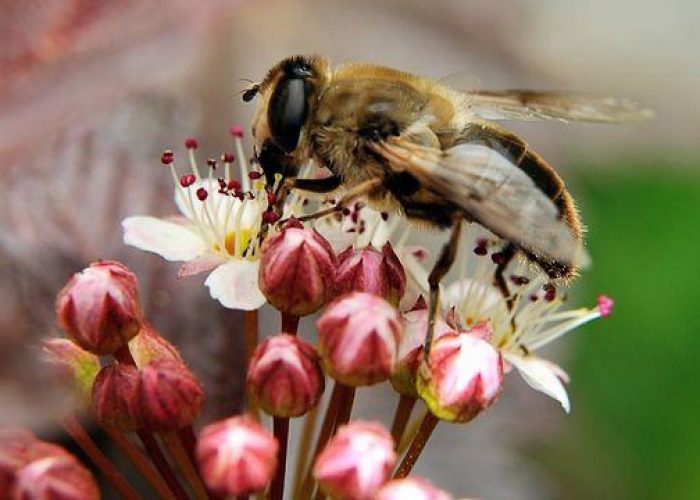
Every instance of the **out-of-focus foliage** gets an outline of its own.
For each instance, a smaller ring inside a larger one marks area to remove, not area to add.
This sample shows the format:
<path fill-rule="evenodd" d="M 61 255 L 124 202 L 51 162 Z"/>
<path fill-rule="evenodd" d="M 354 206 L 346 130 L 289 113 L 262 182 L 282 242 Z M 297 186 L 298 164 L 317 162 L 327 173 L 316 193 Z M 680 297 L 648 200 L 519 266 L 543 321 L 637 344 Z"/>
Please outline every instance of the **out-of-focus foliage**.
<path fill-rule="evenodd" d="M 700 433 L 697 426 L 700 419 L 700 392 L 696 386 L 700 375 L 700 316 L 696 313 L 700 299 L 700 260 L 697 253 L 700 246 L 700 176 L 690 168 L 678 170 L 678 165 L 646 160 L 594 170 L 595 174 L 583 176 L 576 181 L 589 227 L 590 250 L 596 264 L 586 275 L 583 286 L 592 295 L 601 289 L 615 298 L 617 307 L 604 329 L 589 327 L 575 337 L 571 371 L 574 414 L 562 431 L 559 441 L 540 458 L 553 469 L 561 480 L 563 498 L 700 498 Z"/>

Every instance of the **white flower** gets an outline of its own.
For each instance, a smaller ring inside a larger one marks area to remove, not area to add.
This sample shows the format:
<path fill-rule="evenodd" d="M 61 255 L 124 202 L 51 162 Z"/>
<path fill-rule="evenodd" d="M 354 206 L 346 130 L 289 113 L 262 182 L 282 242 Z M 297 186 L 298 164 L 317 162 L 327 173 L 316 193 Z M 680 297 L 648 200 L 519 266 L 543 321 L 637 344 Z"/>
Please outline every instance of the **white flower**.
<path fill-rule="evenodd" d="M 213 159 L 207 159 L 207 176 L 202 176 L 194 154 L 198 144 L 193 138 L 186 141 L 191 172 L 178 177 L 172 152 L 166 151 L 160 160 L 170 170 L 175 186 L 175 203 L 182 216 L 164 219 L 148 216 L 131 216 L 122 221 L 125 243 L 143 250 L 155 253 L 167 260 L 184 262 L 177 275 L 181 277 L 211 271 L 205 282 L 212 296 L 228 309 L 255 310 L 266 302 L 258 287 L 258 274 L 261 229 L 264 223 L 273 221 L 275 217 L 268 207 L 268 192 L 264 178 L 259 171 L 250 170 L 243 151 L 240 130 L 233 129 L 240 181 L 234 180 L 232 172 L 234 155 L 226 153 L 221 157 L 222 167 Z"/>
<path fill-rule="evenodd" d="M 456 318 L 463 326 L 468 328 L 483 322 L 489 322 L 493 330 L 491 342 L 501 353 L 509 368 L 514 366 L 532 388 L 558 400 L 566 412 L 570 412 L 570 403 L 564 385 L 568 380 L 566 373 L 557 365 L 535 355 L 535 351 L 589 321 L 609 315 L 613 304 L 612 300 L 604 296 L 599 297 L 597 307 L 568 310 L 563 309 L 566 299 L 553 283 L 547 281 L 541 270 L 535 268 L 529 263 L 515 258 L 506 270 L 511 303 L 510 309 L 498 288 L 492 284 L 496 265 L 491 257 L 503 247 L 503 242 L 476 224 L 469 224 L 466 229 L 460 242 L 461 258 L 457 264 L 459 279 L 443 288 L 443 311 L 448 311 L 454 306 Z"/>

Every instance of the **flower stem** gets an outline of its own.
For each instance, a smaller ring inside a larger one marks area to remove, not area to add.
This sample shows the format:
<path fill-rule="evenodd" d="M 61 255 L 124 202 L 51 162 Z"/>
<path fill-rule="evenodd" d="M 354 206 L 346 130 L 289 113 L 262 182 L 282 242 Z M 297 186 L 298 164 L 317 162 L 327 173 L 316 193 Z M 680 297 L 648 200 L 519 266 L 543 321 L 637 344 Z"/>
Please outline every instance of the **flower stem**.
<path fill-rule="evenodd" d="M 394 415 L 391 429 L 391 433 L 394 443 L 394 449 L 398 449 L 417 399 L 414 397 L 401 394 Z"/>
<path fill-rule="evenodd" d="M 286 467 L 287 448 L 289 427 L 289 418 L 273 417 L 273 433 L 279 444 L 278 461 L 277 470 L 272 482 L 270 489 L 270 500 L 282 500 L 284 491 L 284 487 Z"/>
<path fill-rule="evenodd" d="M 334 430 L 336 418 L 343 394 L 343 384 L 336 382 L 330 397 L 322 425 L 319 434 L 314 452 L 309 463 L 308 469 L 305 474 L 298 498 L 305 500 L 311 498 L 311 494 L 313 489 L 313 482 L 312 469 L 314 461 L 330 438 Z"/>
<path fill-rule="evenodd" d="M 409 448 L 394 476 L 395 479 L 405 478 L 410 473 L 436 426 L 440 420 L 428 411 L 427 411 L 421 423 L 420 427 Z"/>
<path fill-rule="evenodd" d="M 157 471 L 140 450 L 133 445 L 129 439 L 125 437 L 123 433 L 111 429 L 107 427 L 101 427 L 115 444 L 122 454 L 126 456 L 151 486 L 161 499 L 170 499 L 173 495 L 167 485 L 159 475 Z"/>
<path fill-rule="evenodd" d="M 349 421 L 353 406 L 356 390 L 354 386 L 349 386 L 335 382 L 342 386 L 342 398 L 340 402 L 334 426 L 333 435 L 337 431 L 338 427 L 345 424 Z"/>
<path fill-rule="evenodd" d="M 295 467 L 293 497 L 298 498 L 301 493 L 301 489 L 304 473 L 308 465 L 309 452 L 311 447 L 313 434 L 319 411 L 318 412 L 319 405 L 317 404 L 305 417 L 297 454 L 297 459 Z"/>
<path fill-rule="evenodd" d="M 169 487 L 177 499 L 187 500 L 188 496 L 180 484 L 162 452 L 160 447 L 153 434 L 145 431 L 138 431 L 137 433 L 150 457 L 154 464 Z"/>
<path fill-rule="evenodd" d="M 197 438 L 194 431 L 192 426 L 189 425 L 177 431 L 178 436 L 182 445 L 184 448 L 187 455 L 192 463 L 195 464 L 196 460 L 195 452 L 197 443 Z"/>
<path fill-rule="evenodd" d="M 286 472 L 287 455 L 289 428 L 289 418 L 278 417 L 276 415 L 273 419 L 273 433 L 279 444 L 277 469 L 270 488 L 270 500 L 282 500 L 284 492 L 284 487 Z M 297 316 L 281 313 L 282 331 L 291 335 L 296 335 L 300 318 Z"/>
<path fill-rule="evenodd" d="M 76 417 L 70 414 L 61 421 L 61 425 L 71 437 L 99 469 L 110 483 L 125 500 L 139 500 L 139 495 L 109 459 L 97 446 Z"/>
<path fill-rule="evenodd" d="M 209 498 L 198 472 L 189 457 L 177 433 L 175 432 L 164 432 L 159 435 L 178 467 L 180 471 L 191 487 L 195 495 L 198 500 L 205 500 Z"/>
<path fill-rule="evenodd" d="M 258 310 L 245 311 L 246 348 L 246 353 L 245 366 L 247 370 L 258 343 Z M 247 400 L 249 413 L 257 420 L 260 420 L 260 413 L 254 398 L 248 397 Z"/>
<path fill-rule="evenodd" d="M 292 315 L 285 313 L 281 313 L 281 331 L 288 334 L 292 335 L 296 335 L 300 318 L 299 316 Z"/>

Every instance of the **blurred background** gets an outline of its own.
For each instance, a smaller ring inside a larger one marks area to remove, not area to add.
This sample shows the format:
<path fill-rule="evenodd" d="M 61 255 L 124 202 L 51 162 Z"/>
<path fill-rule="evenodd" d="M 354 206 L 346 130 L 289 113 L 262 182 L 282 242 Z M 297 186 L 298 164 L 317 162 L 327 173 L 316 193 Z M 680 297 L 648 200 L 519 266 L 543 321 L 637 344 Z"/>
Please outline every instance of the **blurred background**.
<path fill-rule="evenodd" d="M 224 311 L 208 296 L 199 278 L 176 281 L 176 266 L 122 245 L 119 221 L 128 214 L 172 214 L 170 180 L 157 160 L 163 148 L 179 148 L 185 135 L 199 137 L 205 156 L 229 149 L 227 129 L 234 122 L 248 124 L 253 108 L 240 102 L 241 78 L 260 79 L 268 67 L 291 53 L 323 53 L 337 63 L 352 60 L 380 63 L 438 78 L 454 75 L 476 87 L 556 89 L 625 96 L 644 102 L 658 113 L 655 121 L 627 127 L 549 124 L 511 124 L 562 173 L 582 210 L 594 265 L 577 283 L 574 302 L 592 305 L 598 293 L 610 294 L 618 303 L 612 318 L 587 326 L 558 344 L 552 355 L 571 374 L 572 415 L 564 415 L 556 403 L 530 390 L 513 375 L 499 404 L 468 427 L 441 425 L 415 470 L 456 495 L 501 499 L 592 498 L 700 498 L 700 392 L 694 384 L 700 376 L 700 322 L 694 308 L 700 301 L 700 260 L 700 171 L 699 33 L 700 3 L 690 0 L 489 1 L 485 0 L 260 1 L 172 0 L 166 6 L 154 0 L 0 0 L 0 155 L 3 189 L 0 198 L 0 426 L 19 422 L 40 428 L 49 410 L 57 410 L 62 400 L 51 390 L 35 391 L 45 381 L 37 363 L 36 341 L 54 331 L 53 296 L 72 273 L 96 258 L 118 258 L 138 273 L 150 319 L 175 342 L 206 385 L 209 400 L 207 420 L 239 409 L 242 348 L 236 331 L 237 313 Z M 384 387 L 360 392 L 357 414 L 387 420 L 395 404 Z M 268 320 L 269 334 L 277 324 Z"/>

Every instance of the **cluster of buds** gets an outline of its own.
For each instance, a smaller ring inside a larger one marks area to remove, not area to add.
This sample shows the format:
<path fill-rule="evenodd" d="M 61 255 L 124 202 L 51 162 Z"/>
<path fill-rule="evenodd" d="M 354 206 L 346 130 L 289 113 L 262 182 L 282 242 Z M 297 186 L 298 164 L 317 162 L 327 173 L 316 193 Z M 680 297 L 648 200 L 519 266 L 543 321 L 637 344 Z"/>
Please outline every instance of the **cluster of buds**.
<path fill-rule="evenodd" d="M 25 499 L 45 499 L 62 498 L 80 500 L 92 500 L 101 498 L 98 488 L 92 475 L 75 457 L 59 446 L 38 440 L 35 436 L 26 430 L 14 429 L 0 430 L 0 498 Z"/>

